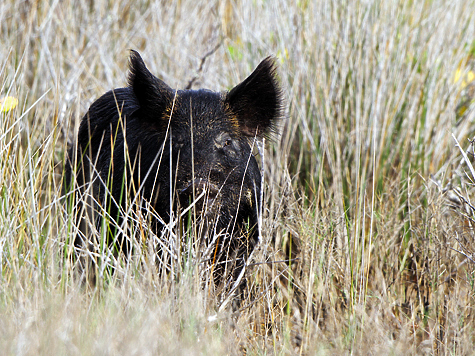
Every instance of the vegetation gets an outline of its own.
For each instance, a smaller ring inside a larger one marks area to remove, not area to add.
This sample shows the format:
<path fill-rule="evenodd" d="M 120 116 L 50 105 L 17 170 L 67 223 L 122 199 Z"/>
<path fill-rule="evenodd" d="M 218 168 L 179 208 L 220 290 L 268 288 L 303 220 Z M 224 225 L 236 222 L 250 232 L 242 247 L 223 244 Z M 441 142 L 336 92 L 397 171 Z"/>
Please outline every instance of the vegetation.
<path fill-rule="evenodd" d="M 475 134 L 475 1 L 256 1 L 244 0 L 200 2 L 188 0 L 146 1 L 5 1 L 0 2 L 0 98 L 13 97 L 0 103 L 0 349 L 4 355 L 73 354 L 139 355 L 156 354 L 442 354 L 459 355 L 472 354 L 475 341 L 475 232 L 473 141 Z M 183 258 L 171 274 L 155 274 L 151 241 L 145 241 L 129 261 L 98 256 L 104 266 L 114 265 L 115 273 L 100 274 L 96 287 L 87 287 L 75 278 L 72 239 L 77 228 L 61 191 L 64 156 L 89 105 L 105 91 L 126 85 L 128 49 L 138 49 L 152 71 L 172 86 L 226 90 L 243 80 L 266 55 L 276 54 L 288 103 L 288 118 L 282 128 L 282 136 L 265 142 L 266 149 L 259 152 L 265 183 L 260 245 L 253 257 L 246 296 L 238 312 L 217 302 L 205 290 L 196 271 L 198 261 Z"/>

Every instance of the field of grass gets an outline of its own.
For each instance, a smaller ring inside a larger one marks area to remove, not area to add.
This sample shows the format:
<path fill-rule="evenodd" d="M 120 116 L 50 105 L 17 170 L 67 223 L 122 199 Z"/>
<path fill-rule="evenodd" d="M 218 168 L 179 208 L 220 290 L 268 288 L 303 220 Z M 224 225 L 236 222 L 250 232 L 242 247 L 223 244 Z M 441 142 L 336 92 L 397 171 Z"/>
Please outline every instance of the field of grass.
<path fill-rule="evenodd" d="M 186 0 L 143 1 L 69 0 L 32 1 L 4 0 L 0 2 L 0 99 L 9 96 L 19 99 L 15 108 L 0 104 L 0 355 L 195 355 L 247 354 L 464 355 L 475 354 L 475 203 L 473 140 L 475 131 L 475 1 L 370 1 L 283 1 L 220 0 L 205 2 Z M 195 261 L 182 261 L 171 274 L 157 275 L 146 241 L 142 253 L 116 265 L 116 274 L 100 276 L 96 288 L 87 288 L 76 279 L 71 258 L 75 219 L 65 206 L 61 188 L 65 152 L 74 139 L 80 120 L 91 103 L 106 91 L 126 85 L 128 49 L 138 49 L 151 71 L 174 88 L 207 88 L 218 91 L 230 89 L 246 77 L 261 60 L 270 54 L 276 55 L 288 110 L 281 138 L 265 141 L 266 149 L 260 156 L 265 183 L 262 237 L 248 274 L 246 297 L 238 312 L 221 305 L 202 289 Z"/>

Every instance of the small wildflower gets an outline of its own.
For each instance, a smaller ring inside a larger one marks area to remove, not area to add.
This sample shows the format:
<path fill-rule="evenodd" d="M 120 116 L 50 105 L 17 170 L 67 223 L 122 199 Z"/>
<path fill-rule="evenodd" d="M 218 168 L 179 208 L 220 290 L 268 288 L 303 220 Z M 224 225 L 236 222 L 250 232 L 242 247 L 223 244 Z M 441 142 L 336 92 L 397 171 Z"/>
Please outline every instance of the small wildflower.
<path fill-rule="evenodd" d="M 7 112 L 14 109 L 18 104 L 18 99 L 14 97 L 10 96 L 6 96 L 8 97 L 1 98 L 0 101 L 0 110 L 3 112 Z"/>
<path fill-rule="evenodd" d="M 464 77 L 462 78 L 461 87 L 462 89 L 466 87 L 468 85 L 475 80 L 475 73 L 472 71 L 468 71 Z M 462 71 L 460 68 L 456 70 L 454 77 L 454 83 L 455 83 L 459 82 L 462 76 Z"/>

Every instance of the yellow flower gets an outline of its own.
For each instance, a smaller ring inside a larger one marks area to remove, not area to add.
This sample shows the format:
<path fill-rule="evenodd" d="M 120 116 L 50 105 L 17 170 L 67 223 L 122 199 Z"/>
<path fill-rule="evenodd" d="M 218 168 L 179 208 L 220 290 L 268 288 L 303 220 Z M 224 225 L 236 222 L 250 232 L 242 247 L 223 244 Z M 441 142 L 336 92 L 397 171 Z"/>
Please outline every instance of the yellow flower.
<path fill-rule="evenodd" d="M 475 80 L 475 73 L 473 71 L 469 71 L 467 74 L 467 79 L 468 83 L 470 83 Z"/>
<path fill-rule="evenodd" d="M 475 74 L 473 71 L 469 71 L 464 77 L 461 83 L 461 87 L 462 89 L 466 87 L 468 85 L 475 80 Z M 457 83 L 461 78 L 462 74 L 462 70 L 460 68 L 456 70 L 454 77 L 454 83 Z"/>
<path fill-rule="evenodd" d="M 18 104 L 18 99 L 14 97 L 10 96 L 6 96 L 8 97 L 1 98 L 0 101 L 0 108 L 2 112 L 7 112 L 15 108 Z"/>

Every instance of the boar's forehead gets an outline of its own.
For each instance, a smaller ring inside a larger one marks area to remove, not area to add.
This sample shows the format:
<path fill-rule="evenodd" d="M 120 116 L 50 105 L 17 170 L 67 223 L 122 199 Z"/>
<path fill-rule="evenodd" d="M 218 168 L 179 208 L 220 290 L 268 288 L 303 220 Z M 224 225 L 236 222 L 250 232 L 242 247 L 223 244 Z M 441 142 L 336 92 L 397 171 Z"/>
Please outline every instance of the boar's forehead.
<path fill-rule="evenodd" d="M 198 90 L 186 90 L 178 91 L 175 101 L 172 117 L 172 127 L 182 132 L 193 130 L 193 135 L 208 135 L 224 131 L 238 133 L 239 126 L 237 121 L 226 108 L 223 98 L 223 94 L 203 89 Z"/>

